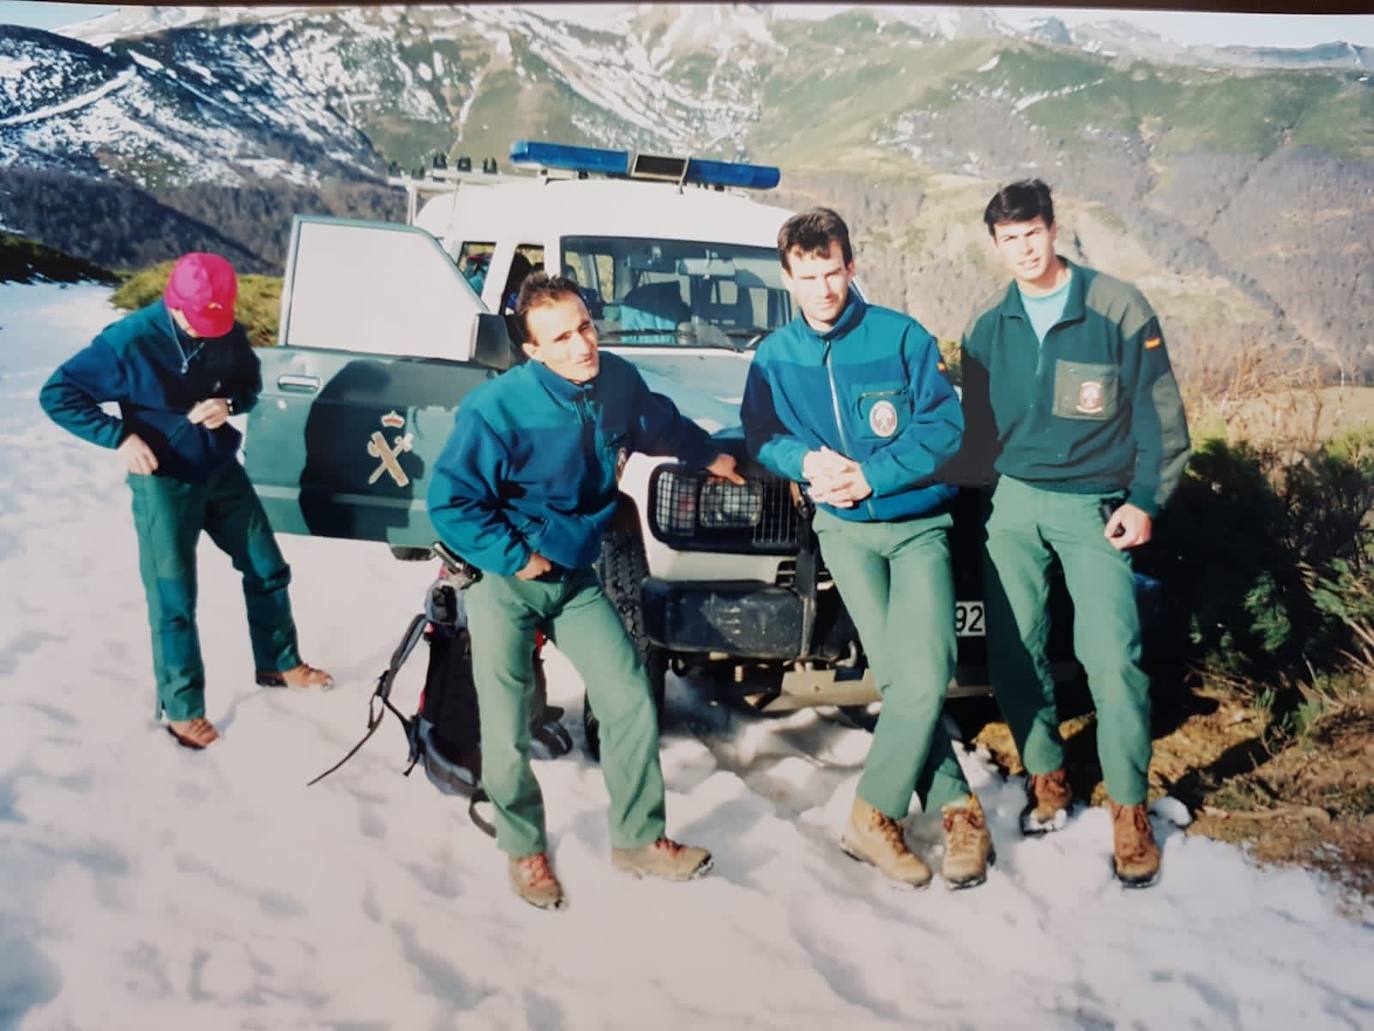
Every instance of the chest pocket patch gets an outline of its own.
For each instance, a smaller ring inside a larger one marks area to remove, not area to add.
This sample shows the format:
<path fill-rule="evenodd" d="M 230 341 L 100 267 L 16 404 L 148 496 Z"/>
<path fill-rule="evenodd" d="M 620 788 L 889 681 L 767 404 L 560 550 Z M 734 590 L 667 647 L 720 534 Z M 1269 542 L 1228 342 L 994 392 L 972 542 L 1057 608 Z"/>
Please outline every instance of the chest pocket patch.
<path fill-rule="evenodd" d="M 908 405 L 906 391 L 899 385 L 872 387 L 857 391 L 859 416 L 863 435 L 879 439 L 888 439 L 899 433 L 908 422 Z"/>
<path fill-rule="evenodd" d="M 1066 418 L 1102 421 L 1110 420 L 1118 410 L 1118 384 L 1119 370 L 1115 365 L 1057 360 L 1055 372 L 1053 415 Z"/>

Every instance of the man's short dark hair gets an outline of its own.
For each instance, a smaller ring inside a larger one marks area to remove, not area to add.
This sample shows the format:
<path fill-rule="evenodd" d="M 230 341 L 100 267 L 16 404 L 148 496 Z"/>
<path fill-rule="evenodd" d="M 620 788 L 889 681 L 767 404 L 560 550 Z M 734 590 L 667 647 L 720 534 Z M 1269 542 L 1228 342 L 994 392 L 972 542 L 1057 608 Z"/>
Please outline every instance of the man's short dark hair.
<path fill-rule="evenodd" d="M 840 243 L 844 264 L 849 265 L 853 259 L 852 249 L 847 226 L 841 217 L 830 208 L 817 207 L 808 211 L 791 216 L 782 226 L 778 235 L 778 252 L 782 268 L 790 273 L 789 253 L 795 249 L 802 255 L 829 255 L 833 241 Z"/>
<path fill-rule="evenodd" d="M 536 272 L 526 277 L 520 286 L 515 305 L 516 320 L 525 342 L 532 342 L 527 319 L 530 309 L 551 304 L 566 296 L 582 299 L 582 295 L 579 286 L 575 281 L 560 275 L 549 275 L 543 272 Z"/>
<path fill-rule="evenodd" d="M 1047 228 L 1054 224 L 1054 213 L 1050 187 L 1039 178 L 1014 182 L 1002 187 L 988 203 L 983 217 L 990 234 L 996 238 L 995 228 L 998 224 L 1026 222 L 1042 217 Z"/>

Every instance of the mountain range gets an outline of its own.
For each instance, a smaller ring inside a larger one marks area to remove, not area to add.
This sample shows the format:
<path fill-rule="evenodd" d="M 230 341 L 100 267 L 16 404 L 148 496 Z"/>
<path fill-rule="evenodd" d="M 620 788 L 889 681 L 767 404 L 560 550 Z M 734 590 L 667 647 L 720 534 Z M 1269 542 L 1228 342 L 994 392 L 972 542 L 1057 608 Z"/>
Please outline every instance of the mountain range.
<path fill-rule="evenodd" d="M 999 275 L 984 242 L 980 208 L 998 183 L 1036 173 L 1057 188 L 1065 252 L 1140 283 L 1159 308 L 1183 361 L 1248 344 L 1358 376 L 1374 372 L 1374 53 L 1344 42 L 1303 49 L 1180 46 L 1121 22 L 1069 27 L 1053 17 L 1018 27 L 983 9 L 636 4 L 620 5 L 413 7 L 128 8 L 60 34 L 0 25 L 0 224 L 102 264 L 137 264 L 189 246 L 216 246 L 253 271 L 279 266 L 293 210 L 399 218 L 400 194 L 384 184 L 389 163 L 412 169 L 438 153 L 504 160 L 512 139 L 531 138 L 762 161 L 783 167 L 782 204 L 829 202 L 851 217 L 860 246 L 861 274 L 881 301 L 913 310 L 942 336 L 952 336 Z"/>

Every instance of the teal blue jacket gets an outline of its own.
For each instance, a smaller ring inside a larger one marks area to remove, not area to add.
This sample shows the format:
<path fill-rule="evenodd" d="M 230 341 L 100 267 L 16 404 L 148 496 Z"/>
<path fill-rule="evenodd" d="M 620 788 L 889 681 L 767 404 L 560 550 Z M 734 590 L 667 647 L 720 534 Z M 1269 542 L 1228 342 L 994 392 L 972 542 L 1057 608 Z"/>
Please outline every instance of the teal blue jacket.
<path fill-rule="evenodd" d="M 853 521 L 892 521 L 932 512 L 953 496 L 957 489 L 939 479 L 939 470 L 958 450 L 964 425 L 959 400 L 946 376 L 934 338 L 915 319 L 887 308 L 869 305 L 852 290 L 845 308 L 829 331 L 818 334 L 801 315 L 762 341 L 749 371 L 740 413 L 748 449 L 765 467 L 790 480 L 804 482 L 802 464 L 806 453 L 825 446 L 860 463 L 873 495 L 850 508 L 822 506 L 837 517 Z"/>
<path fill-rule="evenodd" d="M 1073 274 L 1063 315 L 1039 342 L 1014 283 L 974 316 L 962 336 L 963 399 L 971 442 L 988 441 L 987 453 L 997 472 L 1048 490 L 1090 494 L 1126 493 L 1127 501 L 1156 516 L 1179 482 L 1190 448 L 1184 409 L 1157 316 L 1137 288 L 1092 269 L 1067 262 Z M 980 458 L 966 455 L 959 462 L 972 467 Z"/>
<path fill-rule="evenodd" d="M 156 474 L 200 483 L 236 457 L 242 435 L 229 423 L 213 430 L 188 422 L 187 413 L 200 401 L 214 397 L 227 397 L 235 414 L 252 408 L 261 390 L 260 364 L 240 324 L 220 339 L 192 339 L 177 329 L 163 301 L 157 300 L 107 327 L 84 349 L 63 363 L 40 390 L 39 404 L 56 423 L 81 438 L 107 448 L 116 448 L 131 432 L 143 439 L 159 460 Z M 105 413 L 99 405 L 104 402 L 118 402 L 120 417 Z"/>
<path fill-rule="evenodd" d="M 599 374 L 587 384 L 574 384 L 532 360 L 482 385 L 465 398 L 457 413 L 454 430 L 436 463 L 427 496 L 429 515 L 442 541 L 471 564 L 495 574 L 512 575 L 524 567 L 535 550 L 566 570 L 589 567 L 599 555 L 600 540 L 618 505 L 617 466 L 623 451 L 675 456 L 700 468 L 713 462 L 718 452 L 708 433 L 680 414 L 670 399 L 650 391 L 631 362 L 601 351 Z"/>

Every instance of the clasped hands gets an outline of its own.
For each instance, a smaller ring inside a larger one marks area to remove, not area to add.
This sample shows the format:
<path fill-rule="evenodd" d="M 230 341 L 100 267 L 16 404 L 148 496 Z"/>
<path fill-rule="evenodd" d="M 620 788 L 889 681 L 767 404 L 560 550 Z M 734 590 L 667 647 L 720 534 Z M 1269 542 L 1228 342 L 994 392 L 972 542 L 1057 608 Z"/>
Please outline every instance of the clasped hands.
<path fill-rule="evenodd" d="M 808 484 L 808 494 L 814 501 L 846 509 L 871 495 L 872 491 L 859 463 L 838 453 L 826 446 L 817 451 L 808 451 L 803 460 L 803 475 Z"/>

